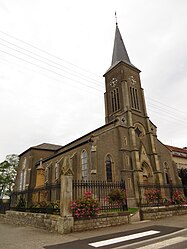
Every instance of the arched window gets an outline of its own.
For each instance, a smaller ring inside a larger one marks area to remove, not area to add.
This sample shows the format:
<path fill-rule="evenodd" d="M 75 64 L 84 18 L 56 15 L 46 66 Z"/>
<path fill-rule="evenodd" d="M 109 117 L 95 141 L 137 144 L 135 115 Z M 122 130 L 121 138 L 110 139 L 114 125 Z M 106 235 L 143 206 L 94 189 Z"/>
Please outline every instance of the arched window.
<path fill-rule="evenodd" d="M 26 177 L 27 173 L 26 169 L 24 169 L 23 174 L 23 190 L 25 190 L 26 184 Z"/>
<path fill-rule="evenodd" d="M 119 93 L 119 89 L 117 88 L 112 91 L 111 92 L 111 98 L 112 108 L 112 112 L 118 111 L 120 108 Z"/>
<path fill-rule="evenodd" d="M 49 167 L 48 165 L 45 169 L 45 176 L 44 174 L 45 178 L 45 183 L 48 183 L 49 181 Z"/>
<path fill-rule="evenodd" d="M 132 87 L 130 87 L 130 93 L 131 101 L 131 105 L 133 109 L 140 110 L 139 102 L 138 97 L 138 90 L 136 88 Z"/>
<path fill-rule="evenodd" d="M 20 175 L 20 180 L 19 184 L 20 182 L 19 186 L 19 190 L 22 191 L 23 179 L 23 170 L 21 170 Z"/>
<path fill-rule="evenodd" d="M 22 166 L 22 168 L 20 174 L 20 180 L 19 187 L 20 191 L 21 191 L 25 190 L 26 182 L 27 173 L 26 166 L 27 160 L 25 156 Z"/>
<path fill-rule="evenodd" d="M 59 178 L 59 163 L 57 161 L 55 164 L 55 180 L 57 181 Z"/>
<path fill-rule="evenodd" d="M 83 150 L 81 154 L 81 161 L 82 175 L 82 180 L 88 180 L 88 158 L 86 150 Z"/>
<path fill-rule="evenodd" d="M 165 162 L 163 163 L 164 167 L 165 176 L 166 180 L 166 184 L 169 184 L 170 183 L 169 174 L 169 167 L 167 162 Z"/>
<path fill-rule="evenodd" d="M 110 155 L 107 155 L 106 160 L 106 178 L 107 182 L 112 182 L 112 159 Z"/>

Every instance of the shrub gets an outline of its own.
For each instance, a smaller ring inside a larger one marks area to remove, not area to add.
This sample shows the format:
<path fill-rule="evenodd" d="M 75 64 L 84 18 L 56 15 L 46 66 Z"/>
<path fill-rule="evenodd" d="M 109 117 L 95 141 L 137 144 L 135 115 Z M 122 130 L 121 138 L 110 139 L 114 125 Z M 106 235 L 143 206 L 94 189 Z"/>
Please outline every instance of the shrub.
<path fill-rule="evenodd" d="M 158 202 L 162 199 L 161 190 L 159 189 L 147 189 L 146 191 L 145 189 L 144 195 L 148 203 L 153 202 Z"/>
<path fill-rule="evenodd" d="M 56 203 L 50 202 L 49 202 L 41 201 L 43 202 L 35 203 L 32 205 L 31 205 L 30 209 L 32 212 L 47 213 L 58 213 L 59 206 L 59 204 L 60 206 L 59 201 L 55 202 Z"/>
<path fill-rule="evenodd" d="M 126 202 L 126 192 L 125 190 L 117 189 L 113 189 L 108 195 L 108 199 L 110 204 L 114 203 L 121 204 L 125 204 Z"/>
<path fill-rule="evenodd" d="M 184 195 L 182 191 L 176 190 L 173 194 L 172 199 L 172 203 L 175 204 L 179 205 L 187 203 L 186 202 L 186 200 Z"/>
<path fill-rule="evenodd" d="M 76 218 L 80 218 L 85 217 L 90 218 L 96 216 L 100 210 L 99 205 L 99 204 L 98 200 L 94 199 L 91 192 L 85 192 L 84 197 L 79 199 L 71 204 L 71 209 L 74 217 Z"/>
<path fill-rule="evenodd" d="M 163 204 L 163 205 L 168 206 L 172 204 L 171 201 L 166 198 L 163 198 L 163 202 L 162 200 Z"/>

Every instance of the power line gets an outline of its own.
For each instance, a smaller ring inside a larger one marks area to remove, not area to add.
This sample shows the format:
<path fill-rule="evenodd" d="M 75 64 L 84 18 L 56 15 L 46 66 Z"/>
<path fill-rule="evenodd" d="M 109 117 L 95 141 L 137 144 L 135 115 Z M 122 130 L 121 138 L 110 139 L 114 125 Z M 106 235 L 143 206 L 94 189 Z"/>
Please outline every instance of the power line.
<path fill-rule="evenodd" d="M 34 57 L 18 50 L 14 48 L 8 46 L 4 44 L 0 43 L 0 45 L 4 46 L 12 50 L 22 54 L 23 55 L 24 55 L 38 61 L 43 63 L 49 66 L 64 72 L 68 73 L 70 73 L 66 71 L 61 69 L 61 68 L 58 67 L 53 65 L 54 64 L 51 64 L 40 59 Z M 91 82 L 88 80 L 84 77 L 85 78 L 75 75 L 77 74 L 71 73 L 71 75 L 73 75 L 82 79 Z M 98 86 L 101 87 L 101 85 Z M 95 85 L 95 82 L 94 83 Z"/>
<path fill-rule="evenodd" d="M 80 83 L 80 84 L 93 89 L 101 92 L 102 91 L 97 89 L 97 88 L 90 86 L 87 85 L 82 83 L 83 82 L 76 81 L 66 76 L 61 74 L 54 71 L 38 65 L 34 63 L 28 61 L 24 59 L 10 53 L 6 52 L 2 50 L 0 50 L 0 52 L 1 52 L 8 55 L 20 60 L 21 60 L 34 66 L 38 67 L 42 69 L 50 72 L 62 77 L 66 78 L 66 79 Z"/>
<path fill-rule="evenodd" d="M 176 111 L 184 114 L 187 115 L 187 113 L 184 112 L 180 110 L 165 104 L 157 100 L 153 99 L 149 97 L 147 97 L 147 99 L 158 103 L 162 105 L 163 106 L 165 106 Z"/>
<path fill-rule="evenodd" d="M 74 81 L 74 80 L 66 76 L 56 72 L 47 68 L 45 68 L 41 66 L 26 60 L 17 56 L 4 51 L 0 50 L 2 52 L 9 55 L 10 56 L 16 57 L 15 58 L 23 61 L 40 68 L 44 70 L 46 70 L 59 76 L 70 80 Z M 164 109 L 158 106 L 152 105 L 154 109 L 155 108 L 159 110 L 164 113 L 165 116 L 167 112 L 167 116 L 168 116 L 173 119 L 174 119 L 179 122 L 181 123 L 182 121 L 184 124 L 184 120 L 183 120 L 176 118 L 176 115 L 174 116 L 169 112 L 165 110 L 165 111 L 162 110 Z M 93 89 L 101 92 L 103 92 L 94 87 L 90 86 L 87 85 L 82 83 L 83 82 L 75 81 L 78 82 L 80 84 Z M 155 110 L 154 111 L 155 113 Z"/>
<path fill-rule="evenodd" d="M 22 40 L 7 33 L 0 30 L 0 34 L 1 33 L 16 40 L 29 46 L 33 48 L 38 50 L 39 51 L 57 59 L 73 66 L 82 70 L 93 75 L 95 75 L 95 76 L 100 78 L 100 76 L 87 70 L 76 65 L 61 58 L 46 51 L 31 44 Z"/>
<path fill-rule="evenodd" d="M 163 115 L 167 115 L 174 119 L 175 119 L 181 122 L 187 122 L 184 117 L 180 117 L 180 116 L 174 113 L 174 115 L 171 111 L 170 113 L 169 110 L 163 108 L 155 105 L 149 104 L 147 105 L 150 106 L 158 110 L 163 113 L 165 114 Z"/>
<path fill-rule="evenodd" d="M 41 52 L 53 57 L 57 59 L 67 63 L 81 69 L 94 75 L 97 75 L 93 73 L 92 73 L 77 66 L 62 59 L 61 58 L 51 54 L 44 50 L 32 45 L 31 44 L 6 33 L 2 31 L 0 31 L 0 33 L 4 34 L 16 40 L 36 49 Z M 1 40 L 19 48 L 20 49 L 21 49 L 37 56 L 53 63 L 56 65 L 58 65 L 76 73 L 77 74 L 77 72 L 62 65 L 56 62 L 38 54 L 31 51 L 27 49 L 23 48 L 4 39 L 0 38 Z M 4 51 L 0 51 L 14 57 L 18 59 L 33 65 L 42 69 L 45 70 L 49 71 L 49 72 L 57 74 L 58 76 L 66 78 L 70 80 L 75 81 L 75 80 L 72 79 L 64 75 L 58 73 L 52 70 L 42 67 L 31 62 L 27 61 L 22 58 L 16 56 Z M 1 43 L 1 45 L 2 45 L 22 54 L 23 54 L 35 60 L 37 60 L 50 66 L 63 71 L 65 71 L 58 67 L 57 67 L 39 59 L 24 53 L 20 51 L 10 47 L 6 45 Z M 149 99 L 162 105 L 162 107 L 151 105 L 155 108 L 160 109 L 163 113 L 163 106 L 167 106 L 166 107 L 182 113 L 187 114 L 185 113 L 180 111 L 175 108 L 171 107 L 151 98 L 147 97 L 147 99 Z M 170 111 L 166 109 L 164 113 L 166 116 L 166 114 L 172 118 L 176 119 L 177 121 L 184 122 L 184 120 L 180 120 L 176 118 L 176 113 L 175 116 L 172 116 L 171 111 Z M 96 88 L 82 83 L 83 82 L 76 81 L 82 85 L 93 89 L 101 92 L 100 90 Z M 96 81 L 95 80 L 89 77 L 92 81 Z M 82 78 L 80 76 L 76 75 L 76 77 Z M 83 78 L 83 79 L 88 81 L 88 79 Z M 79 73 L 78 73 L 78 74 L 83 75 Z"/>
<path fill-rule="evenodd" d="M 170 123 L 174 122 L 181 125 L 186 127 L 187 129 L 187 123 L 182 120 L 179 119 L 173 116 L 171 116 L 167 114 L 166 114 L 164 111 L 162 115 L 159 110 L 159 113 L 156 109 L 156 112 L 155 110 L 150 108 L 150 111 L 154 113 L 154 115 L 156 115 L 163 118 L 161 119 L 164 120 L 168 120 Z M 172 119 L 172 122 L 171 121 Z"/>
<path fill-rule="evenodd" d="M 43 76 L 58 82 L 63 83 L 65 82 L 60 79 L 55 78 L 45 74 L 40 70 L 40 71 L 33 70 L 35 69 L 28 68 L 24 66 L 25 69 L 31 71 L 35 73 L 38 73 Z M 14 62 L 6 60 L 7 59 L 0 58 L 0 60 L 6 62 L 10 64 L 10 63 L 15 65 L 20 69 L 18 70 L 22 70 L 20 68 L 20 65 L 19 65 Z M 77 84 L 74 84 L 73 87 L 79 89 L 80 91 L 80 86 L 79 88 Z M 101 92 L 101 91 L 99 92 L 94 93 L 99 96 L 100 96 Z M 86 91 L 87 93 L 91 93 L 89 92 L 85 90 L 84 89 L 84 93 Z M 51 84 L 47 84 L 45 81 L 45 84 L 49 85 Z M 75 80 L 74 82 L 76 82 Z M 22 66 L 23 68 L 23 65 Z M 54 85 L 53 86 L 54 88 Z"/>
<path fill-rule="evenodd" d="M 164 115 L 164 116 L 159 113 L 160 112 L 155 112 L 154 110 L 154 116 L 158 116 L 160 118 L 161 116 L 163 121 L 164 119 L 167 123 L 167 130 L 165 130 L 165 132 L 170 133 L 172 133 L 172 131 L 175 131 L 175 133 L 180 131 L 181 132 L 185 129 L 187 128 L 187 124 L 182 123 L 184 122 L 179 122 L 176 120 L 172 118 L 167 116 L 168 115 Z M 176 124 L 175 127 L 172 127 L 173 124 L 174 126 L 174 122 Z M 180 128 L 180 129 L 176 127 L 180 126 Z M 160 125 L 159 130 L 161 130 L 160 127 L 161 127 Z M 182 125 L 183 128 L 181 128 Z"/>
<path fill-rule="evenodd" d="M 100 85 L 98 81 L 90 77 L 89 76 L 85 76 L 82 74 L 63 65 L 52 60 L 40 55 L 36 53 L 34 53 L 34 52 L 19 46 L 15 44 L 4 39 L 0 38 L 0 40 L 18 48 L 34 55 L 50 62 L 54 64 L 64 68 L 75 73 L 76 75 L 77 76 L 81 78 L 80 76 L 84 77 L 85 80 L 85 77 L 86 77 L 86 80 L 90 79 L 92 81 L 99 86 L 103 86 L 103 83 L 100 82 Z M 12 48 L 6 45 L 1 43 L 1 45 L 5 46 L 16 51 L 24 54 L 24 55 L 30 56 L 26 54 L 22 52 Z M 32 58 L 33 58 L 35 57 L 29 56 Z M 36 57 L 35 59 L 37 59 Z"/>

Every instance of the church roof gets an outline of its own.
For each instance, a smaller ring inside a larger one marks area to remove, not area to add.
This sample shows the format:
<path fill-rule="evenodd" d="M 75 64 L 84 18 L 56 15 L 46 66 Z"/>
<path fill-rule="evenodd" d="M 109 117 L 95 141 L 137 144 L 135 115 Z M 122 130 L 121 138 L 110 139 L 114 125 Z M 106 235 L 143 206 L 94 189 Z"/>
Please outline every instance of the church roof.
<path fill-rule="evenodd" d="M 131 62 L 129 57 L 125 46 L 117 23 L 116 22 L 116 27 L 114 43 L 112 58 L 112 62 L 110 67 L 107 71 L 107 72 L 109 71 L 113 68 L 118 64 L 121 62 L 123 62 L 131 66 L 139 71 L 140 71 L 139 69 L 134 66 Z"/>
<path fill-rule="evenodd" d="M 114 121 L 113 121 L 106 124 L 88 133 L 69 143 L 55 151 L 55 154 L 43 159 L 42 162 L 45 162 L 52 159 L 53 158 L 63 154 L 84 144 L 87 144 L 92 141 L 91 140 L 95 133 L 99 132 L 100 133 L 104 128 L 104 131 L 106 127 L 111 126 L 113 127 L 114 125 Z M 34 165 L 39 165 L 40 161 L 39 161 Z"/>
<path fill-rule="evenodd" d="M 52 144 L 47 143 L 43 143 L 36 146 L 33 146 L 29 148 L 25 151 L 20 154 L 19 156 L 23 155 L 23 154 L 32 149 L 41 150 L 55 151 L 63 147 L 63 146 Z"/>
<path fill-rule="evenodd" d="M 46 143 L 42 143 L 42 144 L 35 146 L 31 147 L 34 149 L 38 149 L 51 150 L 56 150 L 62 147 L 63 146 L 52 144 Z"/>
<path fill-rule="evenodd" d="M 123 41 L 120 31 L 117 24 L 116 25 L 116 29 L 114 43 L 112 59 L 111 67 L 112 66 L 117 62 L 120 61 L 124 61 L 130 64 L 131 64 L 128 54 Z"/>

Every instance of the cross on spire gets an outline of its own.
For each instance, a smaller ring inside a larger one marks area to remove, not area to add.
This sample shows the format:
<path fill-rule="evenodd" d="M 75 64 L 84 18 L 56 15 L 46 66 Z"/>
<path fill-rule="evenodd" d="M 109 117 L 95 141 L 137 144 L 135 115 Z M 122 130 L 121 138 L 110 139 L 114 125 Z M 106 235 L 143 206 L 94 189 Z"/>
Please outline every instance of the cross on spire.
<path fill-rule="evenodd" d="M 115 15 L 116 23 L 116 27 L 118 25 L 117 18 L 117 14 L 115 10 Z"/>

